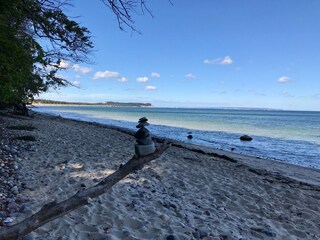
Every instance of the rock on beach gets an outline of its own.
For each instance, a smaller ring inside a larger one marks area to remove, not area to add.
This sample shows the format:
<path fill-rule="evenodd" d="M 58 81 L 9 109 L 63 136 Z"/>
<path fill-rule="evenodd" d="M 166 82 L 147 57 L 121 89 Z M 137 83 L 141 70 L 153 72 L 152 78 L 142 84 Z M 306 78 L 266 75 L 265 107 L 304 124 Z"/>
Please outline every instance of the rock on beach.
<path fill-rule="evenodd" d="M 18 165 L 18 161 L 21 157 L 22 153 L 21 152 L 22 147 L 20 142 L 14 139 L 9 129 L 0 122 L 0 181 L 1 184 L 0 189 L 0 225 L 9 225 L 13 223 L 15 218 L 11 217 L 19 213 L 20 205 L 21 207 L 23 197 L 20 196 L 20 191 L 24 188 L 20 181 L 20 170 Z"/>

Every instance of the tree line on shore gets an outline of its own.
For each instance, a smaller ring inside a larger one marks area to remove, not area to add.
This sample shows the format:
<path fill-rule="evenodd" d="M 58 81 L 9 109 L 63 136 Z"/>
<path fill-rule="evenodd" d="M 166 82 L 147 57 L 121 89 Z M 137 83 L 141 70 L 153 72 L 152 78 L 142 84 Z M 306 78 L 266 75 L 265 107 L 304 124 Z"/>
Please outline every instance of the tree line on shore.
<path fill-rule="evenodd" d="M 58 101 L 42 99 L 36 99 L 32 101 L 32 104 L 36 104 L 55 105 L 84 105 L 89 106 L 87 105 L 96 106 L 102 106 L 121 107 L 152 107 L 152 104 L 150 103 L 144 103 L 126 102 L 128 103 L 120 102 L 116 102 L 110 101 L 93 103 L 77 102 L 72 102 Z"/>

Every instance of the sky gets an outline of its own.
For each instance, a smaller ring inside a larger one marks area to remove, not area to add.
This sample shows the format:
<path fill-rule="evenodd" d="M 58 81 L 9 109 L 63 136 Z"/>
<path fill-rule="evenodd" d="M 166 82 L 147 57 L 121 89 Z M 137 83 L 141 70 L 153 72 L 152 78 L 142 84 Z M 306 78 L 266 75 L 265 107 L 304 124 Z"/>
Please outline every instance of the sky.
<path fill-rule="evenodd" d="M 95 48 L 91 56 L 92 64 L 80 63 L 62 62 L 67 69 L 58 73 L 78 87 L 67 87 L 41 94 L 38 98 L 45 99 L 78 102 L 102 102 L 107 101 L 152 103 L 155 107 L 202 107 L 206 108 L 227 107 L 263 108 L 294 110 L 307 110 L 320 111 L 320 1 L 316 0 L 241 0 L 204 0 L 200 1 L 184 0 L 161 0 L 147 0 L 147 5 L 153 16 L 147 14 L 133 14 L 134 26 L 140 33 L 131 31 L 128 27 L 120 30 L 115 15 L 98 0 L 73 0 L 74 7 L 64 10 L 69 17 L 77 17 L 76 21 L 90 30 Z"/>

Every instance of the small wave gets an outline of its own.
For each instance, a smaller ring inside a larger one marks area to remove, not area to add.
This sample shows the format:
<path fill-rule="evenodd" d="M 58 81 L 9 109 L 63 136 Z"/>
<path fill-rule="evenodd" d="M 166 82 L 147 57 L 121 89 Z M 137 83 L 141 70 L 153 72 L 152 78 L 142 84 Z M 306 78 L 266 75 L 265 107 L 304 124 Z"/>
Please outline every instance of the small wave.
<path fill-rule="evenodd" d="M 152 124 L 148 127 L 152 133 L 157 136 L 185 142 L 216 149 L 231 151 L 232 148 L 234 152 L 269 159 L 273 159 L 307 167 L 317 168 L 320 169 L 320 147 L 318 144 L 306 141 L 298 140 L 290 140 L 278 138 L 252 135 L 254 141 L 246 142 L 239 141 L 240 134 L 220 131 L 197 130 L 178 127 L 172 127 Z M 52 113 L 56 115 L 60 115 L 64 117 L 69 118 L 92 122 L 96 122 L 104 124 L 111 125 L 136 131 L 135 125 L 133 122 L 118 120 L 113 120 L 101 117 L 97 118 L 91 116 L 91 115 L 83 113 L 68 112 L 60 110 L 52 111 L 44 110 L 39 112 Z M 192 132 L 193 138 L 192 140 L 187 139 L 188 132 Z M 315 138 L 320 138 L 320 135 L 316 135 Z"/>

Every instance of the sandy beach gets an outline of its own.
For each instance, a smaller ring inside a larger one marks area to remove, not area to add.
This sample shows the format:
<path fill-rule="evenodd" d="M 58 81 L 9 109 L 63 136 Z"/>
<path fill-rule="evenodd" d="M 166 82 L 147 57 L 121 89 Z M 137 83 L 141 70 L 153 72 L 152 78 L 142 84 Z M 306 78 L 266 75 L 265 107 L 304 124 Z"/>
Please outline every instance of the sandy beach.
<path fill-rule="evenodd" d="M 45 225 L 31 234 L 30 239 L 64 240 L 71 239 L 113 239 L 225 239 L 320 239 L 320 170 L 310 169 L 269 160 L 266 160 L 174 142 L 172 146 L 159 158 L 145 165 L 143 169 L 136 171 L 121 181 L 105 194 L 95 199 L 91 203 Z M 22 156 L 16 159 L 23 188 L 20 192 L 29 211 L 22 211 L 11 218 L 14 224 L 36 212 L 45 204 L 54 200 L 61 201 L 76 193 L 80 188 L 93 186 L 117 169 L 134 155 L 134 137 L 128 133 L 102 125 L 71 120 L 36 114 L 31 118 L 14 118 L 1 116 L 1 128 L 16 125 L 30 125 L 35 127 L 35 131 L 7 130 L 12 136 L 33 135 L 37 141 L 20 142 Z"/>

